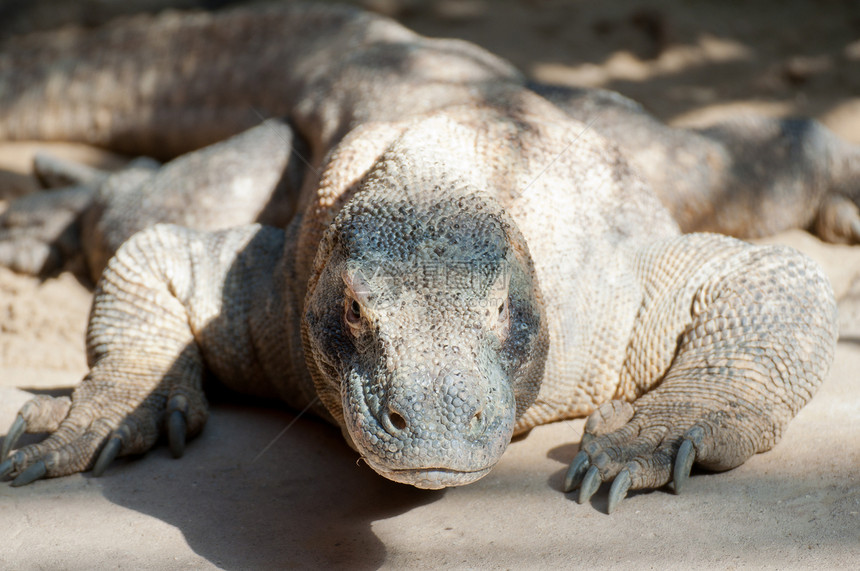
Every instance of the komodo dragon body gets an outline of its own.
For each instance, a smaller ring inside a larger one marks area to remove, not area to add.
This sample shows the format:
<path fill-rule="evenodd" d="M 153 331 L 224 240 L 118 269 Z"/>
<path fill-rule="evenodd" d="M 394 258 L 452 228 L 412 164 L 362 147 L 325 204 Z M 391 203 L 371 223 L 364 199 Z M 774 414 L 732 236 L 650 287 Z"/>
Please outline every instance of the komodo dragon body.
<path fill-rule="evenodd" d="M 425 489 L 465 484 L 484 476 L 498 461 L 512 436 L 542 423 L 592 414 L 564 485 L 585 501 L 603 481 L 612 481 L 610 511 L 630 489 L 684 484 L 694 461 L 707 468 L 728 469 L 775 445 L 791 417 L 810 399 L 830 367 L 836 336 L 836 308 L 829 282 L 814 263 L 787 247 L 755 246 L 718 234 L 682 234 L 678 226 L 754 235 L 787 226 L 817 224 L 834 239 L 852 241 L 857 152 L 813 122 L 744 121 L 700 131 L 668 130 L 619 95 L 529 86 L 507 63 L 466 42 L 423 38 L 384 18 L 342 8 L 283 6 L 273 10 L 134 18 L 93 31 L 20 39 L 0 56 L 0 139 L 72 139 L 165 159 L 210 144 L 161 166 L 142 160 L 113 175 L 39 159 L 36 169 L 74 186 L 22 199 L 4 215 L 5 263 L 38 272 L 55 257 L 59 231 L 40 242 L 19 223 L 30 212 L 63 203 L 79 228 L 91 271 L 99 278 L 87 334 L 89 373 L 70 399 L 40 396 L 25 404 L 3 445 L 6 457 L 22 432 L 52 432 L 48 439 L 13 452 L 0 467 L 16 485 L 90 469 L 100 474 L 116 456 L 147 451 L 164 432 L 177 456 L 208 417 L 202 382 L 207 372 L 237 391 L 276 398 L 331 419 L 375 472 Z M 282 117 L 214 144 L 245 128 L 253 110 Z M 772 205 L 767 229 L 748 218 L 761 204 Z M 756 132 L 759 146 L 743 142 Z M 636 132 L 625 138 L 624 121 Z"/>

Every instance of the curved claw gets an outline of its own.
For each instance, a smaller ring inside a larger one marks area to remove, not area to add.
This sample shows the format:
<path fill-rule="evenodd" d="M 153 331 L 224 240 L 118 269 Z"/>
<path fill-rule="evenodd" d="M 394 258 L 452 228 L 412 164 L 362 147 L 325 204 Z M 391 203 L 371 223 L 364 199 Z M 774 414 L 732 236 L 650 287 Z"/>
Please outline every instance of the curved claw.
<path fill-rule="evenodd" d="M 579 495 L 576 501 L 580 504 L 584 503 L 590 499 L 599 487 L 602 481 L 598 470 L 596 466 L 591 466 L 588 470 L 582 482 Z"/>
<path fill-rule="evenodd" d="M 8 458 L 1 463 L 0 464 L 0 478 L 4 478 L 10 474 L 14 469 L 14 463 L 12 458 Z"/>
<path fill-rule="evenodd" d="M 564 480 L 563 486 L 563 490 L 566 494 L 579 486 L 586 472 L 590 467 L 590 461 L 586 452 L 580 451 L 571 463 Z"/>
<path fill-rule="evenodd" d="M 26 429 L 26 422 L 22 415 L 18 414 L 15 420 L 9 429 L 4 439 L 2 447 L 0 450 L 0 459 L 6 459 L 18 440 L 25 431 Z"/>
<path fill-rule="evenodd" d="M 45 462 L 40 460 L 27 468 L 14 479 L 11 484 L 13 487 L 17 487 L 29 484 L 44 477 L 47 472 Z"/>
<path fill-rule="evenodd" d="M 689 480 L 690 471 L 695 460 L 696 452 L 691 440 L 685 439 L 681 445 L 677 454 L 673 470 L 674 491 L 678 495 Z"/>
<path fill-rule="evenodd" d="M 111 463 L 114 461 L 119 454 L 122 444 L 122 440 L 120 436 L 114 435 L 108 441 L 102 450 L 92 470 L 94 477 L 100 477 Z"/>
<path fill-rule="evenodd" d="M 631 486 L 631 480 L 629 472 L 627 469 L 623 469 L 616 477 L 611 486 L 608 499 L 608 513 L 612 514 L 618 505 L 625 497 Z"/>
<path fill-rule="evenodd" d="M 183 456 L 185 450 L 187 427 L 187 421 L 184 413 L 180 410 L 173 410 L 169 415 L 167 425 L 169 447 L 174 458 L 179 458 Z"/>

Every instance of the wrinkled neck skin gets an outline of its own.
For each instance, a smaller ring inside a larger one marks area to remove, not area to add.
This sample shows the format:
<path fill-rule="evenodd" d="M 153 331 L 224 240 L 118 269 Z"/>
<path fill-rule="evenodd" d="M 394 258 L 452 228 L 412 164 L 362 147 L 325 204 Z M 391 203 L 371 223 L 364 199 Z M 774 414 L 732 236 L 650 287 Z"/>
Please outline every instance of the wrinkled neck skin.
<path fill-rule="evenodd" d="M 517 417 L 533 403 L 539 389 L 546 355 L 547 337 L 538 285 L 528 248 L 515 223 L 494 198 L 437 162 L 394 155 L 380 159 L 333 221 L 322 240 L 309 283 L 303 325 L 306 356 L 321 400 L 370 467 L 391 480 L 431 489 L 470 483 L 484 476 L 497 463 L 511 439 Z"/>

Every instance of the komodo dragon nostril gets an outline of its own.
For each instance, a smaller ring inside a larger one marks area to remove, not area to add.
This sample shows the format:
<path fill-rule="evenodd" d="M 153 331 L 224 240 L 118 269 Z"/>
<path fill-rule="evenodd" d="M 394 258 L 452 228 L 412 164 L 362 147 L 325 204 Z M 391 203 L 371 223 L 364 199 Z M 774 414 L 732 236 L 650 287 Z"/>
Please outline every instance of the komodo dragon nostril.
<path fill-rule="evenodd" d="M 483 433 L 485 429 L 486 425 L 486 416 L 482 410 L 477 410 L 474 414 L 470 420 L 469 425 L 469 433 L 473 436 L 477 436 Z"/>
<path fill-rule="evenodd" d="M 388 419 L 391 425 L 398 431 L 402 431 L 407 427 L 407 423 L 404 417 L 394 410 L 390 410 L 388 414 Z"/>

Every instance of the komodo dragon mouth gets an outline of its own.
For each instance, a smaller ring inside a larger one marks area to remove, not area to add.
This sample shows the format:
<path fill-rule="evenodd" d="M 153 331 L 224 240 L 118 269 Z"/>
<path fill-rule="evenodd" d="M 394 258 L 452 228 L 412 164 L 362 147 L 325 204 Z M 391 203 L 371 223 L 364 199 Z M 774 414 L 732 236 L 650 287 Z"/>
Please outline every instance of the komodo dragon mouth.
<path fill-rule="evenodd" d="M 482 478 L 489 473 L 493 466 L 473 471 L 464 471 L 438 467 L 414 469 L 386 469 L 368 458 L 363 458 L 374 471 L 390 480 L 424 489 L 438 489 L 469 484 Z"/>

